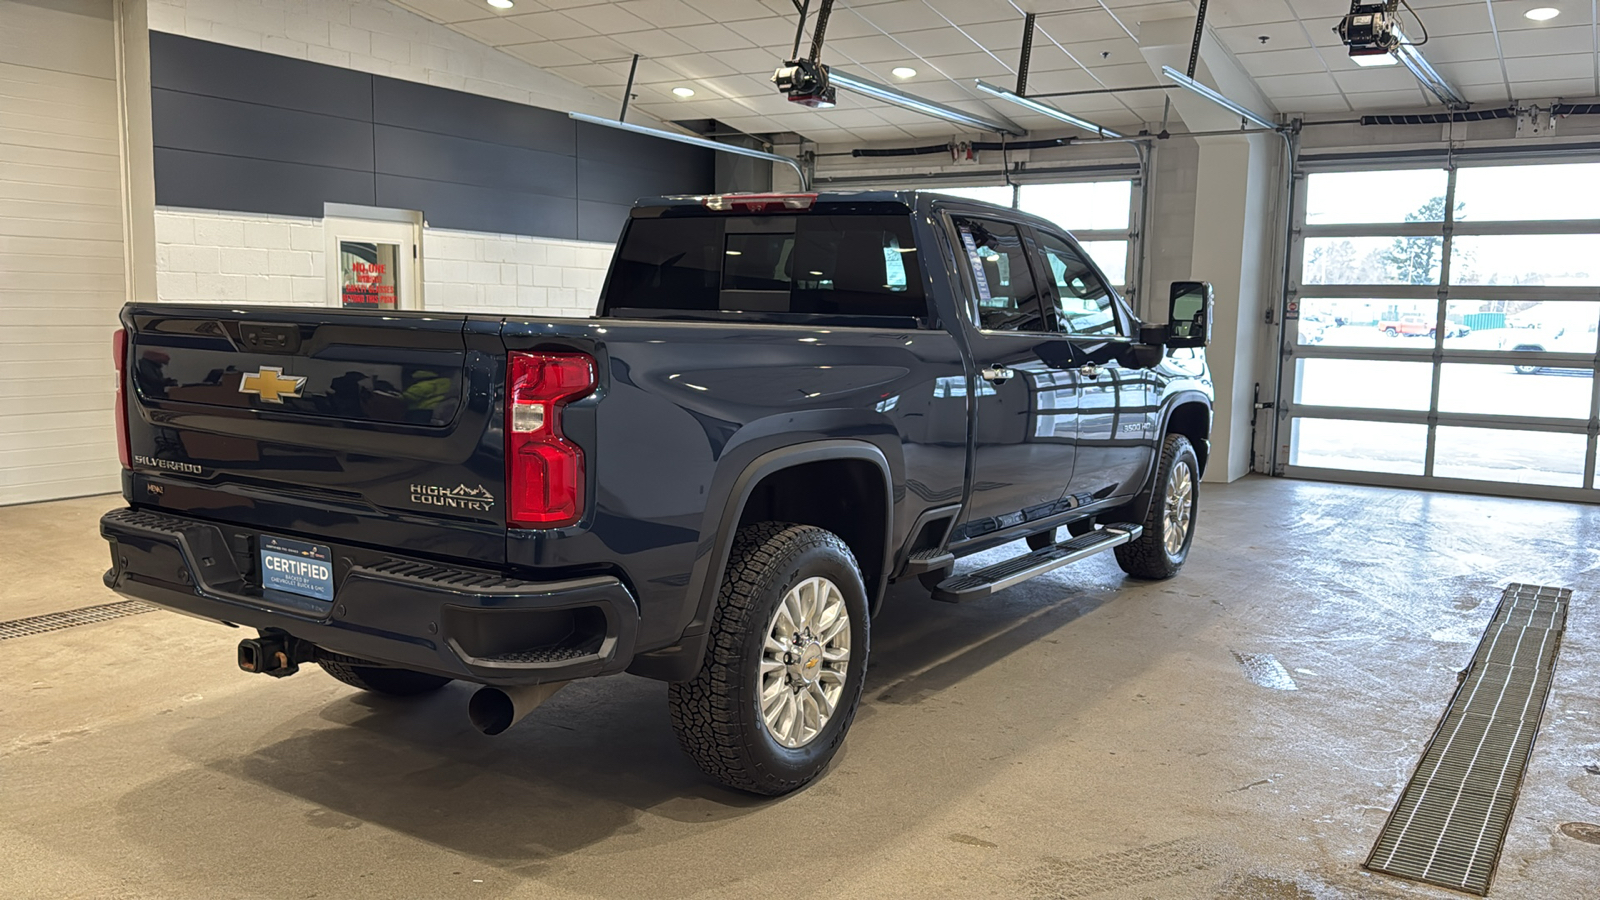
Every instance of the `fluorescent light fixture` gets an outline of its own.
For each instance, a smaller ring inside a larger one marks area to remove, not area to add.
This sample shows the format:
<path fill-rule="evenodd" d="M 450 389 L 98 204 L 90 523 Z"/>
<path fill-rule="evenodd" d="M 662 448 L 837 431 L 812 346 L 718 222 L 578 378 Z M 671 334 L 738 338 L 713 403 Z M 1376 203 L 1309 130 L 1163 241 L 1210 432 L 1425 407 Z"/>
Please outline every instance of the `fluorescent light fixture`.
<path fill-rule="evenodd" d="M 787 165 L 795 171 L 803 190 L 807 189 L 809 181 L 797 160 L 780 154 L 775 154 L 670 131 L 652 128 L 575 112 L 569 112 L 569 117 L 577 121 L 673 141 L 722 152 L 754 158 Z"/>
<path fill-rule="evenodd" d="M 1556 17 L 1560 14 L 1560 10 L 1552 7 L 1540 7 L 1528 10 L 1525 14 L 1525 18 L 1535 21 L 1547 21 Z"/>
<path fill-rule="evenodd" d="M 1454 109 L 1467 107 L 1467 100 L 1439 74 L 1428 62 L 1412 42 L 1403 34 L 1398 26 L 1394 26 L 1390 32 L 1399 42 L 1393 51 L 1393 55 L 1412 72 L 1425 89 L 1439 99 L 1446 107 Z"/>
<path fill-rule="evenodd" d="M 1177 84 L 1263 128 L 1276 129 L 1277 125 L 1265 117 L 1230 99 L 1169 66 L 1162 66 L 1162 73 Z"/>
<path fill-rule="evenodd" d="M 1023 96 L 1001 87 L 977 79 L 976 85 L 979 89 L 1032 111 L 1104 137 L 1120 139 L 1123 135 L 1092 122 L 1070 114 L 1051 106 Z"/>
<path fill-rule="evenodd" d="M 514 5 L 513 0 L 487 0 L 488 5 L 497 9 L 510 9 Z"/>
<path fill-rule="evenodd" d="M 907 66 L 899 66 L 891 69 L 891 74 L 897 78 L 904 79 L 908 79 L 916 76 L 917 72 L 915 69 Z"/>
<path fill-rule="evenodd" d="M 1390 66 L 1399 64 L 1399 60 L 1391 52 L 1374 53 L 1350 54 L 1349 59 L 1360 67 L 1371 67 Z"/>
<path fill-rule="evenodd" d="M 1019 136 L 1025 136 L 1027 132 L 1019 126 L 1005 120 L 989 120 L 946 105 L 929 100 L 834 69 L 829 69 L 828 80 L 831 85 L 937 118 L 989 132 Z"/>
<path fill-rule="evenodd" d="M 695 90 L 685 87 L 676 87 L 672 89 L 671 93 L 680 98 L 686 99 L 695 95 Z"/>

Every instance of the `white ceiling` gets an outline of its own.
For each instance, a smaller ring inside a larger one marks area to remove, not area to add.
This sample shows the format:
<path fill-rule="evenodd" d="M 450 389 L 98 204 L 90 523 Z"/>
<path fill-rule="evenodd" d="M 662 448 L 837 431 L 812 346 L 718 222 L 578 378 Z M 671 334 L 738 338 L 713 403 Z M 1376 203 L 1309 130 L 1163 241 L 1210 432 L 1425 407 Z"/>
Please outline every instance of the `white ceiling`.
<path fill-rule="evenodd" d="M 836 109 L 816 112 L 787 103 L 767 79 L 792 45 L 797 14 L 790 0 L 516 0 L 512 10 L 495 10 L 481 0 L 392 0 L 399 5 L 620 102 L 633 53 L 641 54 L 634 90 L 636 108 L 664 120 L 713 118 L 749 133 L 792 131 L 821 142 L 844 143 L 947 137 L 956 126 L 841 90 Z M 1156 83 L 1135 42 L 1141 21 L 1195 16 L 1190 0 L 836 0 L 826 36 L 824 62 L 987 117 L 999 113 L 1031 129 L 1058 133 L 1060 124 L 977 93 L 974 78 L 1014 87 L 1025 10 L 1039 12 L 1028 87 L 1029 94 L 1142 86 Z M 1590 0 L 1411 0 L 1430 33 L 1424 56 L 1476 106 L 1496 106 L 1511 100 L 1600 97 L 1600 35 Z M 1349 8 L 1347 0 L 1212 0 L 1207 21 L 1280 111 L 1325 114 L 1419 108 L 1430 100 L 1403 66 L 1363 70 L 1350 62 L 1332 28 Z M 1163 104 L 1160 90 L 1061 98 L 1052 102 L 1106 126 L 1124 129 L 1159 121 Z M 1562 14 L 1547 23 L 1527 20 L 1525 10 L 1554 5 Z M 918 70 L 911 80 L 895 79 L 889 69 L 905 64 Z M 678 100 L 670 91 L 680 86 L 695 90 L 695 97 Z M 1407 16 L 1407 34 L 1418 41 L 1422 33 Z"/>

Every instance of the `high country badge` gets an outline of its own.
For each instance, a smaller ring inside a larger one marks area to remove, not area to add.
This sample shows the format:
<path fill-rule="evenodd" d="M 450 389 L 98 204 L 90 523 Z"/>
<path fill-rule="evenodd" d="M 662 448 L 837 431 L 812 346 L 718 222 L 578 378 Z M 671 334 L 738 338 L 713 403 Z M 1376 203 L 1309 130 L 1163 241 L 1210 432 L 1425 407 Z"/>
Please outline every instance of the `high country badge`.
<path fill-rule="evenodd" d="M 481 485 L 474 488 L 461 484 L 454 488 L 447 488 L 435 485 L 414 484 L 410 485 L 410 503 L 433 506 L 450 509 L 478 512 L 490 512 L 495 502 L 494 495 Z"/>

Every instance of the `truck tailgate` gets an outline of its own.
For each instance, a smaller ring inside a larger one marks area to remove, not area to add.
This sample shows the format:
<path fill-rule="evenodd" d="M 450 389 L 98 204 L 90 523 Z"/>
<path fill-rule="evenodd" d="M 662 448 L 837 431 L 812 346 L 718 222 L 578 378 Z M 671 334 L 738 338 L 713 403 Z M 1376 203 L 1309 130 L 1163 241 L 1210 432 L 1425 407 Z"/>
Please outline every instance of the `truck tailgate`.
<path fill-rule="evenodd" d="M 164 304 L 127 307 L 122 316 L 128 344 L 124 361 L 131 465 L 127 489 L 131 502 L 292 536 L 302 534 L 411 553 L 492 563 L 503 562 L 505 529 L 502 424 L 496 415 L 495 392 L 505 377 L 499 318 L 332 310 L 247 309 Z"/>

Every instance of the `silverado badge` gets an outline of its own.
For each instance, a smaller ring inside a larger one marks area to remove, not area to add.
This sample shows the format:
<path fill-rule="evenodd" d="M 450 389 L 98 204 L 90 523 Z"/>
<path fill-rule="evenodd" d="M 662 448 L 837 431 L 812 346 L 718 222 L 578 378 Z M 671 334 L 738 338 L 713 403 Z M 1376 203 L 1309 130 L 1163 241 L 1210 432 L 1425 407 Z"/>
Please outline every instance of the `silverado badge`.
<path fill-rule="evenodd" d="M 283 397 L 298 398 L 306 380 L 305 376 L 285 376 L 281 367 L 263 366 L 256 372 L 242 375 L 239 388 L 241 393 L 258 395 L 264 402 L 283 404 Z"/>

